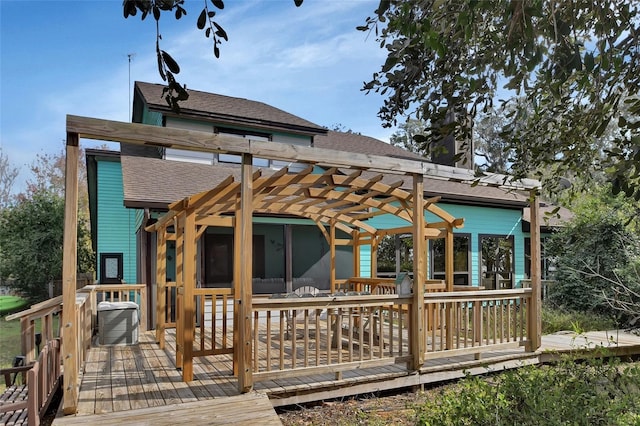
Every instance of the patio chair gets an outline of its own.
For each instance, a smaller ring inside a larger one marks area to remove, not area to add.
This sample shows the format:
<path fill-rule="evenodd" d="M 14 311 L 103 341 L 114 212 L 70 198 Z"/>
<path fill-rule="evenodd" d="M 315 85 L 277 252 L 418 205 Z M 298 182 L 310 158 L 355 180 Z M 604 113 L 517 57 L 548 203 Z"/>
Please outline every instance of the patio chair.
<path fill-rule="evenodd" d="M 288 340 L 290 335 L 289 333 L 296 330 L 299 324 L 304 324 L 306 315 L 298 310 L 287 310 L 285 313 L 287 321 L 287 332 L 286 337 Z M 320 290 L 314 286 L 306 285 L 296 289 L 291 293 L 287 294 L 286 298 L 312 298 L 317 296 L 320 294 Z M 315 324 L 315 319 L 318 311 L 314 309 L 309 312 L 308 319 L 310 325 Z"/>

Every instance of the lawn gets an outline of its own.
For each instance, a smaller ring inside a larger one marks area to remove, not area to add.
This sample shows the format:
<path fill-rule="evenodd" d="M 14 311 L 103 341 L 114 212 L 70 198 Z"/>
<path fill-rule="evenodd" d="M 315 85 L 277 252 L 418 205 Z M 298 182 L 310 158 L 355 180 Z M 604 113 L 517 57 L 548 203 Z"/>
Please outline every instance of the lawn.
<path fill-rule="evenodd" d="M 16 312 L 27 306 L 27 301 L 21 297 L 15 296 L 8 296 L 0 296 L 0 317 Z"/>

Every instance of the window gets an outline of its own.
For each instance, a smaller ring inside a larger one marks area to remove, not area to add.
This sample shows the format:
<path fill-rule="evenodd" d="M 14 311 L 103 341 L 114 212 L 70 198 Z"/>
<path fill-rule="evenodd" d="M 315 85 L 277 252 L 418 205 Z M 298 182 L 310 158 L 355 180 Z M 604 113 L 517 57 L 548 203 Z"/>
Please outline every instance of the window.
<path fill-rule="evenodd" d="M 166 148 L 164 154 L 164 159 L 168 160 L 179 161 L 210 165 L 216 162 L 241 164 L 241 156 L 229 154 L 214 154 L 212 153 Z M 217 127 L 214 131 L 218 134 L 222 135 L 261 141 L 269 141 L 272 139 L 270 134 L 264 133 Z M 269 167 L 270 163 L 268 159 L 258 158 L 253 158 L 253 165 L 259 167 Z M 191 129 L 193 128 L 183 125 L 177 125 L 173 122 L 171 127 Z M 208 128 L 196 128 L 196 130 L 205 131 L 211 131 L 210 124 Z"/>
<path fill-rule="evenodd" d="M 204 274 L 206 286 L 229 286 L 233 280 L 233 240 L 234 238 L 232 234 L 205 234 L 204 245 Z M 253 278 L 265 278 L 265 260 L 264 235 L 253 235 Z"/>
<path fill-rule="evenodd" d="M 542 237 L 541 240 L 541 279 L 546 280 L 554 280 L 555 264 L 552 258 L 549 258 L 546 252 L 545 248 L 547 237 Z M 531 239 L 527 237 L 525 240 L 525 273 L 528 278 L 532 277 L 531 276 Z"/>
<path fill-rule="evenodd" d="M 481 260 L 480 258 L 481 285 L 488 289 L 494 289 L 513 288 L 514 248 L 514 241 L 513 236 L 487 235 L 480 235 L 479 239 Z"/>
<path fill-rule="evenodd" d="M 217 134 L 227 136 L 262 141 L 270 141 L 271 137 L 269 134 L 256 132 L 250 132 L 236 129 L 222 128 L 219 127 L 215 130 Z M 241 161 L 241 155 L 222 154 L 218 154 L 218 162 L 233 163 L 239 164 Z M 269 167 L 269 159 L 253 158 L 253 166 L 264 167 Z"/>
<path fill-rule="evenodd" d="M 454 285 L 470 285 L 470 245 L 471 238 L 470 234 L 454 234 Z M 435 279 L 445 279 L 445 260 L 446 256 L 444 239 L 440 239 L 431 241 L 431 249 L 430 253 L 431 263 L 431 276 Z"/>
<path fill-rule="evenodd" d="M 100 253 L 100 284 L 121 284 L 123 277 L 123 253 Z"/>

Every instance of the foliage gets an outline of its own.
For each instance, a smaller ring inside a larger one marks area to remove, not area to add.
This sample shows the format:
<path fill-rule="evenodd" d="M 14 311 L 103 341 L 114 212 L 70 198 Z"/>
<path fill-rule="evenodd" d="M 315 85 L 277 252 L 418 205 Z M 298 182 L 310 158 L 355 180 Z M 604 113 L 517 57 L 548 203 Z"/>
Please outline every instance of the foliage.
<path fill-rule="evenodd" d="M 414 119 L 408 119 L 407 121 L 399 125 L 399 129 L 391 135 L 390 140 L 391 145 L 398 146 L 411 152 L 422 154 L 424 151 L 424 147 L 415 140 L 415 136 L 423 134 L 426 128 L 426 123 L 420 120 Z"/>
<path fill-rule="evenodd" d="M 38 190 L 28 198 L 22 198 L 14 205 L 0 212 L 0 275 L 4 282 L 21 291 L 23 295 L 31 301 L 39 301 L 48 297 L 47 284 L 61 277 L 64 213 L 64 198 L 48 190 Z M 88 237 L 87 227 L 83 220 L 79 218 L 78 229 L 78 271 L 90 271 L 93 264 L 93 255 L 87 243 Z"/>
<path fill-rule="evenodd" d="M 616 297 L 616 283 L 622 283 L 640 291 L 640 281 L 632 272 L 640 269 L 640 234 L 638 230 L 637 204 L 621 196 L 606 195 L 605 190 L 593 195 L 586 194 L 572 207 L 575 214 L 574 219 L 548 241 L 546 248 L 548 255 L 554 257 L 556 262 L 556 283 L 550 291 L 547 301 L 551 304 L 565 309 L 595 313 L 611 316 L 620 316 L 623 324 L 633 319 L 628 315 L 623 315 L 607 303 L 607 299 Z"/>
<path fill-rule="evenodd" d="M 489 378 L 483 378 L 468 376 L 458 384 L 444 389 L 439 397 L 433 398 L 416 408 L 418 425 L 536 425 L 540 424 L 555 425 L 592 425 L 596 424 L 617 425 L 631 425 L 640 422 L 640 365 L 621 366 L 617 361 L 599 358 L 582 363 L 578 363 L 569 358 L 554 366 L 526 366 Z"/>
<path fill-rule="evenodd" d="M 549 166 L 551 174 L 544 176 L 547 181 L 588 170 L 604 171 L 613 184 L 614 193 L 622 192 L 640 201 L 640 99 L 637 95 L 640 84 L 640 47 L 640 2 L 526 0 L 505 2 L 466 1 L 381 0 L 379 7 L 359 29 L 377 32 L 381 46 L 387 50 L 387 60 L 364 86 L 365 91 L 376 91 L 387 97 L 378 113 L 385 126 L 396 125 L 399 117 L 413 116 L 430 122 L 430 132 L 416 140 L 421 141 L 438 140 L 444 131 L 453 132 L 466 141 L 474 117 L 480 112 L 489 112 L 498 97 L 504 98 L 498 111 L 509 119 L 503 134 L 514 154 L 513 173 L 522 177 L 530 170 L 543 170 Z M 612 123 L 617 128 L 603 158 L 598 140 Z M 442 129 L 448 118 L 449 128 Z"/>
<path fill-rule="evenodd" d="M 391 272 L 396 272 L 396 240 L 395 236 L 389 235 L 382 238 L 378 247 L 378 271 Z M 412 253 L 413 243 L 413 239 L 409 237 L 399 238 L 400 262 L 400 271 L 413 271 L 413 258 Z"/>
<path fill-rule="evenodd" d="M 496 113 L 492 109 L 488 113 L 479 115 L 475 121 L 473 130 L 474 150 L 475 155 L 480 161 L 476 166 L 482 171 L 503 174 L 509 174 L 511 170 L 511 163 L 513 156 L 513 151 L 508 140 L 503 133 L 503 129 L 507 125 L 507 121 L 505 117 Z"/>
<path fill-rule="evenodd" d="M 2 148 L 0 146 L 0 210 L 6 207 L 10 204 L 12 198 L 11 194 L 14 183 L 19 172 L 19 170 L 10 164 L 8 156 L 2 152 Z"/>
<path fill-rule="evenodd" d="M 543 303 L 542 316 L 542 334 L 552 334 L 561 331 L 573 331 L 580 330 L 584 332 L 596 330 L 608 330 L 615 329 L 617 325 L 611 316 L 596 315 L 592 313 L 562 310 L 547 306 Z"/>
<path fill-rule="evenodd" d="M 179 110 L 179 102 L 187 100 L 189 96 L 187 89 L 176 80 L 176 75 L 181 71 L 178 62 L 167 52 L 160 47 L 161 35 L 159 22 L 162 14 L 173 14 L 177 21 L 188 14 L 184 6 L 184 0 L 123 0 L 123 14 L 125 19 L 131 16 L 136 16 L 139 10 L 143 21 L 150 13 L 156 22 L 156 51 L 158 71 L 163 81 L 167 82 L 167 86 L 163 90 L 163 96 L 169 106 L 175 110 Z M 222 40 L 228 41 L 228 36 L 225 30 L 215 19 L 217 10 L 223 10 L 225 6 L 223 0 L 204 0 L 203 9 L 199 12 L 196 24 L 197 28 L 203 31 L 206 38 L 212 40 L 214 56 L 219 59 Z M 294 0 L 295 5 L 299 7 L 304 0 Z"/>

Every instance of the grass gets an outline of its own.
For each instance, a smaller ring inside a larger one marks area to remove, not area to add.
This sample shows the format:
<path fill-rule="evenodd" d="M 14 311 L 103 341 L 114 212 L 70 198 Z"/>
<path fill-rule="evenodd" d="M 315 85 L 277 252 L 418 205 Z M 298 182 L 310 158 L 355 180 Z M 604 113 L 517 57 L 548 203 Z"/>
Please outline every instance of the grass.
<path fill-rule="evenodd" d="M 566 311 L 543 306 L 542 313 L 542 334 L 550 334 L 562 331 L 572 331 L 581 332 L 617 329 L 618 327 L 613 318 L 596 315 L 592 313 L 588 313 L 572 311 Z"/>
<path fill-rule="evenodd" d="M 20 355 L 21 351 L 21 339 L 20 321 L 16 320 L 12 321 L 6 321 L 4 317 L 0 317 L 0 368 L 4 368 L 11 367 L 15 356 Z"/>
<path fill-rule="evenodd" d="M 0 297 L 0 316 L 4 316 L 18 311 L 27 306 L 28 302 L 24 299 L 18 296 L 11 296 L 5 295 Z"/>

